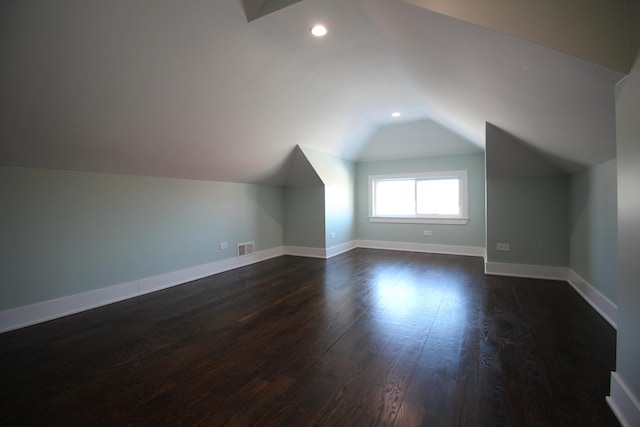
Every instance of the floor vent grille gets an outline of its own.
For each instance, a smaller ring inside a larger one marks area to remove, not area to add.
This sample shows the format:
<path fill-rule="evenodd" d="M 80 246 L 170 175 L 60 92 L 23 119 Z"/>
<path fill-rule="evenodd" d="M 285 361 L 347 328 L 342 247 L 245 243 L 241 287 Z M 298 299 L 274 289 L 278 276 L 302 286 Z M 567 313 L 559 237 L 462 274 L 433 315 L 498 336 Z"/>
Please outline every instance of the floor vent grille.
<path fill-rule="evenodd" d="M 237 256 L 239 257 L 254 254 L 255 252 L 255 243 L 253 242 L 245 242 L 243 243 L 239 243 L 237 246 Z"/>

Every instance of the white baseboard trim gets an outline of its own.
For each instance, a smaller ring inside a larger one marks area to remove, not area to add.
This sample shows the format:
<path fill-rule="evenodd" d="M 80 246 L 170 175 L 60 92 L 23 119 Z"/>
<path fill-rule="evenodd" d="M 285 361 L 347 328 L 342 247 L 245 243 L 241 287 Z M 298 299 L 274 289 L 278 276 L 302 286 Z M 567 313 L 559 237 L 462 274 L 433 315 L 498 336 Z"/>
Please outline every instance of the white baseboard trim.
<path fill-rule="evenodd" d="M 484 257 L 485 251 L 484 247 L 460 246 L 452 245 L 417 243 L 368 240 L 358 240 L 355 245 L 360 248 L 393 250 L 417 252 L 422 252 L 444 254 Z"/>
<path fill-rule="evenodd" d="M 287 255 L 316 258 L 328 259 L 354 249 L 357 247 L 354 240 L 328 248 L 317 248 L 293 246 L 284 246 L 284 253 Z"/>
<path fill-rule="evenodd" d="M 59 298 L 30 305 L 7 310 L 0 312 L 0 333 L 33 325 L 105 305 L 121 301 L 138 295 L 138 281 L 125 283 Z"/>
<path fill-rule="evenodd" d="M 519 277 L 539 279 L 556 280 L 567 281 L 568 275 L 568 267 L 545 266 L 522 264 L 501 263 L 493 262 L 485 262 L 485 274 L 492 275 Z"/>
<path fill-rule="evenodd" d="M 249 265 L 269 259 L 283 255 L 284 251 L 283 247 L 276 247 L 240 257 L 229 258 L 214 262 L 168 273 L 142 279 L 138 281 L 140 295 L 168 288 L 227 271 Z"/>
<path fill-rule="evenodd" d="M 616 372 L 612 372 L 611 376 L 610 395 L 605 398 L 607 402 L 623 427 L 633 427 L 640 426 L 640 403 Z"/>
<path fill-rule="evenodd" d="M 571 269 L 568 270 L 568 282 L 609 324 L 615 329 L 617 329 L 617 306 L 601 293 L 594 287 Z"/>
<path fill-rule="evenodd" d="M 284 246 L 284 254 L 289 255 L 295 256 L 315 258 L 327 259 L 327 250 L 323 248 L 300 247 L 296 246 Z"/>
<path fill-rule="evenodd" d="M 95 308 L 188 282 L 283 255 L 284 251 L 283 247 L 276 247 L 243 257 L 231 258 L 147 278 L 94 290 L 17 308 L 0 311 L 0 333 L 40 323 Z"/>
<path fill-rule="evenodd" d="M 326 252 L 327 258 L 329 258 L 345 253 L 354 249 L 357 248 L 356 241 L 350 241 L 345 243 L 328 248 L 327 248 Z"/>

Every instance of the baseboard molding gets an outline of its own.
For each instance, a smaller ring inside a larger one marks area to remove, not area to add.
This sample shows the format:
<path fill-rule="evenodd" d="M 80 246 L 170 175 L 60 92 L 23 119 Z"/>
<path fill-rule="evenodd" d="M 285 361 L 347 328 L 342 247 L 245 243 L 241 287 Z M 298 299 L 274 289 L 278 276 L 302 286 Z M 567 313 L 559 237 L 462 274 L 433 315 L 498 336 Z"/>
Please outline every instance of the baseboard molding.
<path fill-rule="evenodd" d="M 281 247 L 277 247 L 246 256 L 227 259 L 155 276 L 73 295 L 4 311 L 0 311 L 0 333 L 40 323 L 124 300 L 189 282 L 195 280 L 283 255 L 285 250 Z"/>
<path fill-rule="evenodd" d="M 623 427 L 633 427 L 640 426 L 640 403 L 616 372 L 612 372 L 611 376 L 610 395 L 605 399 Z"/>
<path fill-rule="evenodd" d="M 350 241 L 345 243 L 328 248 L 327 248 L 326 252 L 327 258 L 329 258 L 351 251 L 357 247 L 357 241 Z"/>
<path fill-rule="evenodd" d="M 30 305 L 7 310 L 0 312 L 0 333 L 29 326 L 113 303 L 134 297 L 138 295 L 138 281 L 134 281 L 59 298 Z"/>
<path fill-rule="evenodd" d="M 522 264 L 501 263 L 491 262 L 485 262 L 485 274 L 492 275 L 519 277 L 539 279 L 567 281 L 568 275 L 568 267 L 545 266 Z"/>
<path fill-rule="evenodd" d="M 327 250 L 323 248 L 300 247 L 298 246 L 284 246 L 284 254 L 288 255 L 314 258 L 318 258 L 327 259 Z"/>
<path fill-rule="evenodd" d="M 378 249 L 432 253 L 471 256 L 484 257 L 485 251 L 483 247 L 449 245 L 420 243 L 402 242 L 367 240 L 358 240 L 355 245 L 360 248 Z"/>
<path fill-rule="evenodd" d="M 615 329 L 617 329 L 617 306 L 601 293 L 594 287 L 571 269 L 569 269 L 567 281 L 608 323 Z"/>

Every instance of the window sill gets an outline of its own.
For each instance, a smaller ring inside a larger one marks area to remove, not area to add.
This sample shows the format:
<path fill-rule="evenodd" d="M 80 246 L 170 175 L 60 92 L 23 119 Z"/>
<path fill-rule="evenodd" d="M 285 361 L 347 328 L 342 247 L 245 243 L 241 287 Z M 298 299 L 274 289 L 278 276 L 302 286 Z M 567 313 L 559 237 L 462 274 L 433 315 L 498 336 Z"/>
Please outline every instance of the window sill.
<path fill-rule="evenodd" d="M 369 217 L 369 222 L 390 223 L 398 223 L 431 224 L 454 225 L 466 225 L 470 218 L 422 218 L 414 217 L 410 218 L 406 217 Z"/>

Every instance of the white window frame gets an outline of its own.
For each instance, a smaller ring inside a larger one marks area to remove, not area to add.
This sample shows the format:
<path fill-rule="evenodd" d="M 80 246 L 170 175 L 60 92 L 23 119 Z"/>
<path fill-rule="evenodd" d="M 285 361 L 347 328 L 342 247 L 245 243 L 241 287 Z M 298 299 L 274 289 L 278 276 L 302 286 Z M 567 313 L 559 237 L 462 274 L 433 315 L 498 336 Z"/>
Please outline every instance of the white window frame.
<path fill-rule="evenodd" d="M 469 218 L 468 213 L 468 174 L 467 170 L 458 170 L 454 171 L 445 171 L 379 175 L 370 175 L 368 188 L 369 214 L 369 222 L 398 223 L 416 223 L 439 224 L 464 225 L 468 223 Z M 460 183 L 460 213 L 457 215 L 416 215 L 402 216 L 376 215 L 374 211 L 374 200 L 375 196 L 374 192 L 376 180 L 411 179 L 412 178 L 417 180 L 426 179 L 458 179 Z"/>

